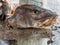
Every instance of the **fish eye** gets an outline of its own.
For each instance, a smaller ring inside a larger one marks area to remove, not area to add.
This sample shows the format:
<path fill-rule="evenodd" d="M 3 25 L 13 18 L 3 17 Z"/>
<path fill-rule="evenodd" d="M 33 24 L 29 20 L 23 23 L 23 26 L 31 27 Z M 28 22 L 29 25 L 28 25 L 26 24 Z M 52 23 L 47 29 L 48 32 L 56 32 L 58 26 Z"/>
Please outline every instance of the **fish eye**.
<path fill-rule="evenodd" d="M 36 14 L 40 13 L 36 10 L 34 10 L 34 13 Z"/>

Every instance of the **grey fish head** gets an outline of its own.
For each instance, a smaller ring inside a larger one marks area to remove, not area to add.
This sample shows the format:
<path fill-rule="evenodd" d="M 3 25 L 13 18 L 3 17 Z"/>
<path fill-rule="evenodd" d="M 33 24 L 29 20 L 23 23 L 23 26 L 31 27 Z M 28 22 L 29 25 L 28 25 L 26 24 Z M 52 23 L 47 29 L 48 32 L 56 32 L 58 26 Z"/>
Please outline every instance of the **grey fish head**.
<path fill-rule="evenodd" d="M 17 27 L 40 27 L 47 26 L 51 25 L 55 23 L 58 15 L 55 13 L 47 9 L 42 8 L 35 5 L 26 4 L 21 6 L 20 6 L 16 8 L 15 13 L 12 17 L 8 19 L 8 21 L 9 25 L 13 26 L 13 25 Z"/>

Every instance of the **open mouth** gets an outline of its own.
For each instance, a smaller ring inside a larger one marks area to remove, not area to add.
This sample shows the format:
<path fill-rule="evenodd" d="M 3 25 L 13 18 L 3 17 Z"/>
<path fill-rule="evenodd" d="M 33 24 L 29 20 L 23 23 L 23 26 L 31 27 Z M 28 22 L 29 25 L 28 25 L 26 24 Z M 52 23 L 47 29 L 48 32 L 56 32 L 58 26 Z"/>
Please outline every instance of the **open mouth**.
<path fill-rule="evenodd" d="M 57 15 L 52 15 L 52 16 L 46 19 L 45 20 L 46 17 L 41 20 L 44 20 L 40 22 L 42 23 L 39 22 L 37 25 L 38 27 L 42 27 L 49 26 L 55 24 L 57 20 L 55 19 L 57 19 Z"/>

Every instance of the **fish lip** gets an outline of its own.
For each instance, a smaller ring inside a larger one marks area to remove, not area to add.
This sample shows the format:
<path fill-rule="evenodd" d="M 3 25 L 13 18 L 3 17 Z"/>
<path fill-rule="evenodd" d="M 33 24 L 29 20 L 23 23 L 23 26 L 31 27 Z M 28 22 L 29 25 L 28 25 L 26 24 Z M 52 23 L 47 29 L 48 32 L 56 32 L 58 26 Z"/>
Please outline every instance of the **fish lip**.
<path fill-rule="evenodd" d="M 47 16 L 41 18 L 45 19 L 52 19 L 50 18 L 55 19 L 57 19 L 58 15 L 54 13 L 52 14 L 50 15 L 52 16 Z"/>

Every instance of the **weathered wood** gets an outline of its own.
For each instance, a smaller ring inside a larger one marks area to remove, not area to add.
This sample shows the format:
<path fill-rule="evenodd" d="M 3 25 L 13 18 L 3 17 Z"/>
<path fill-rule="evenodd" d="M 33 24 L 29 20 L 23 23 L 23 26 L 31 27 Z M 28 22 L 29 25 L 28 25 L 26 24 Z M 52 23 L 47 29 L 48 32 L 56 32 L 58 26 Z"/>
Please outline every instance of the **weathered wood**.
<path fill-rule="evenodd" d="M 21 38 L 25 39 L 26 37 L 27 39 L 30 38 L 28 39 L 36 37 L 37 38 L 49 38 L 51 35 L 52 34 L 50 29 L 38 28 L 19 28 L 21 29 L 12 30 L 14 29 L 8 30 L 1 30 L 0 28 L 0 39 L 5 40 L 16 40 Z"/>

